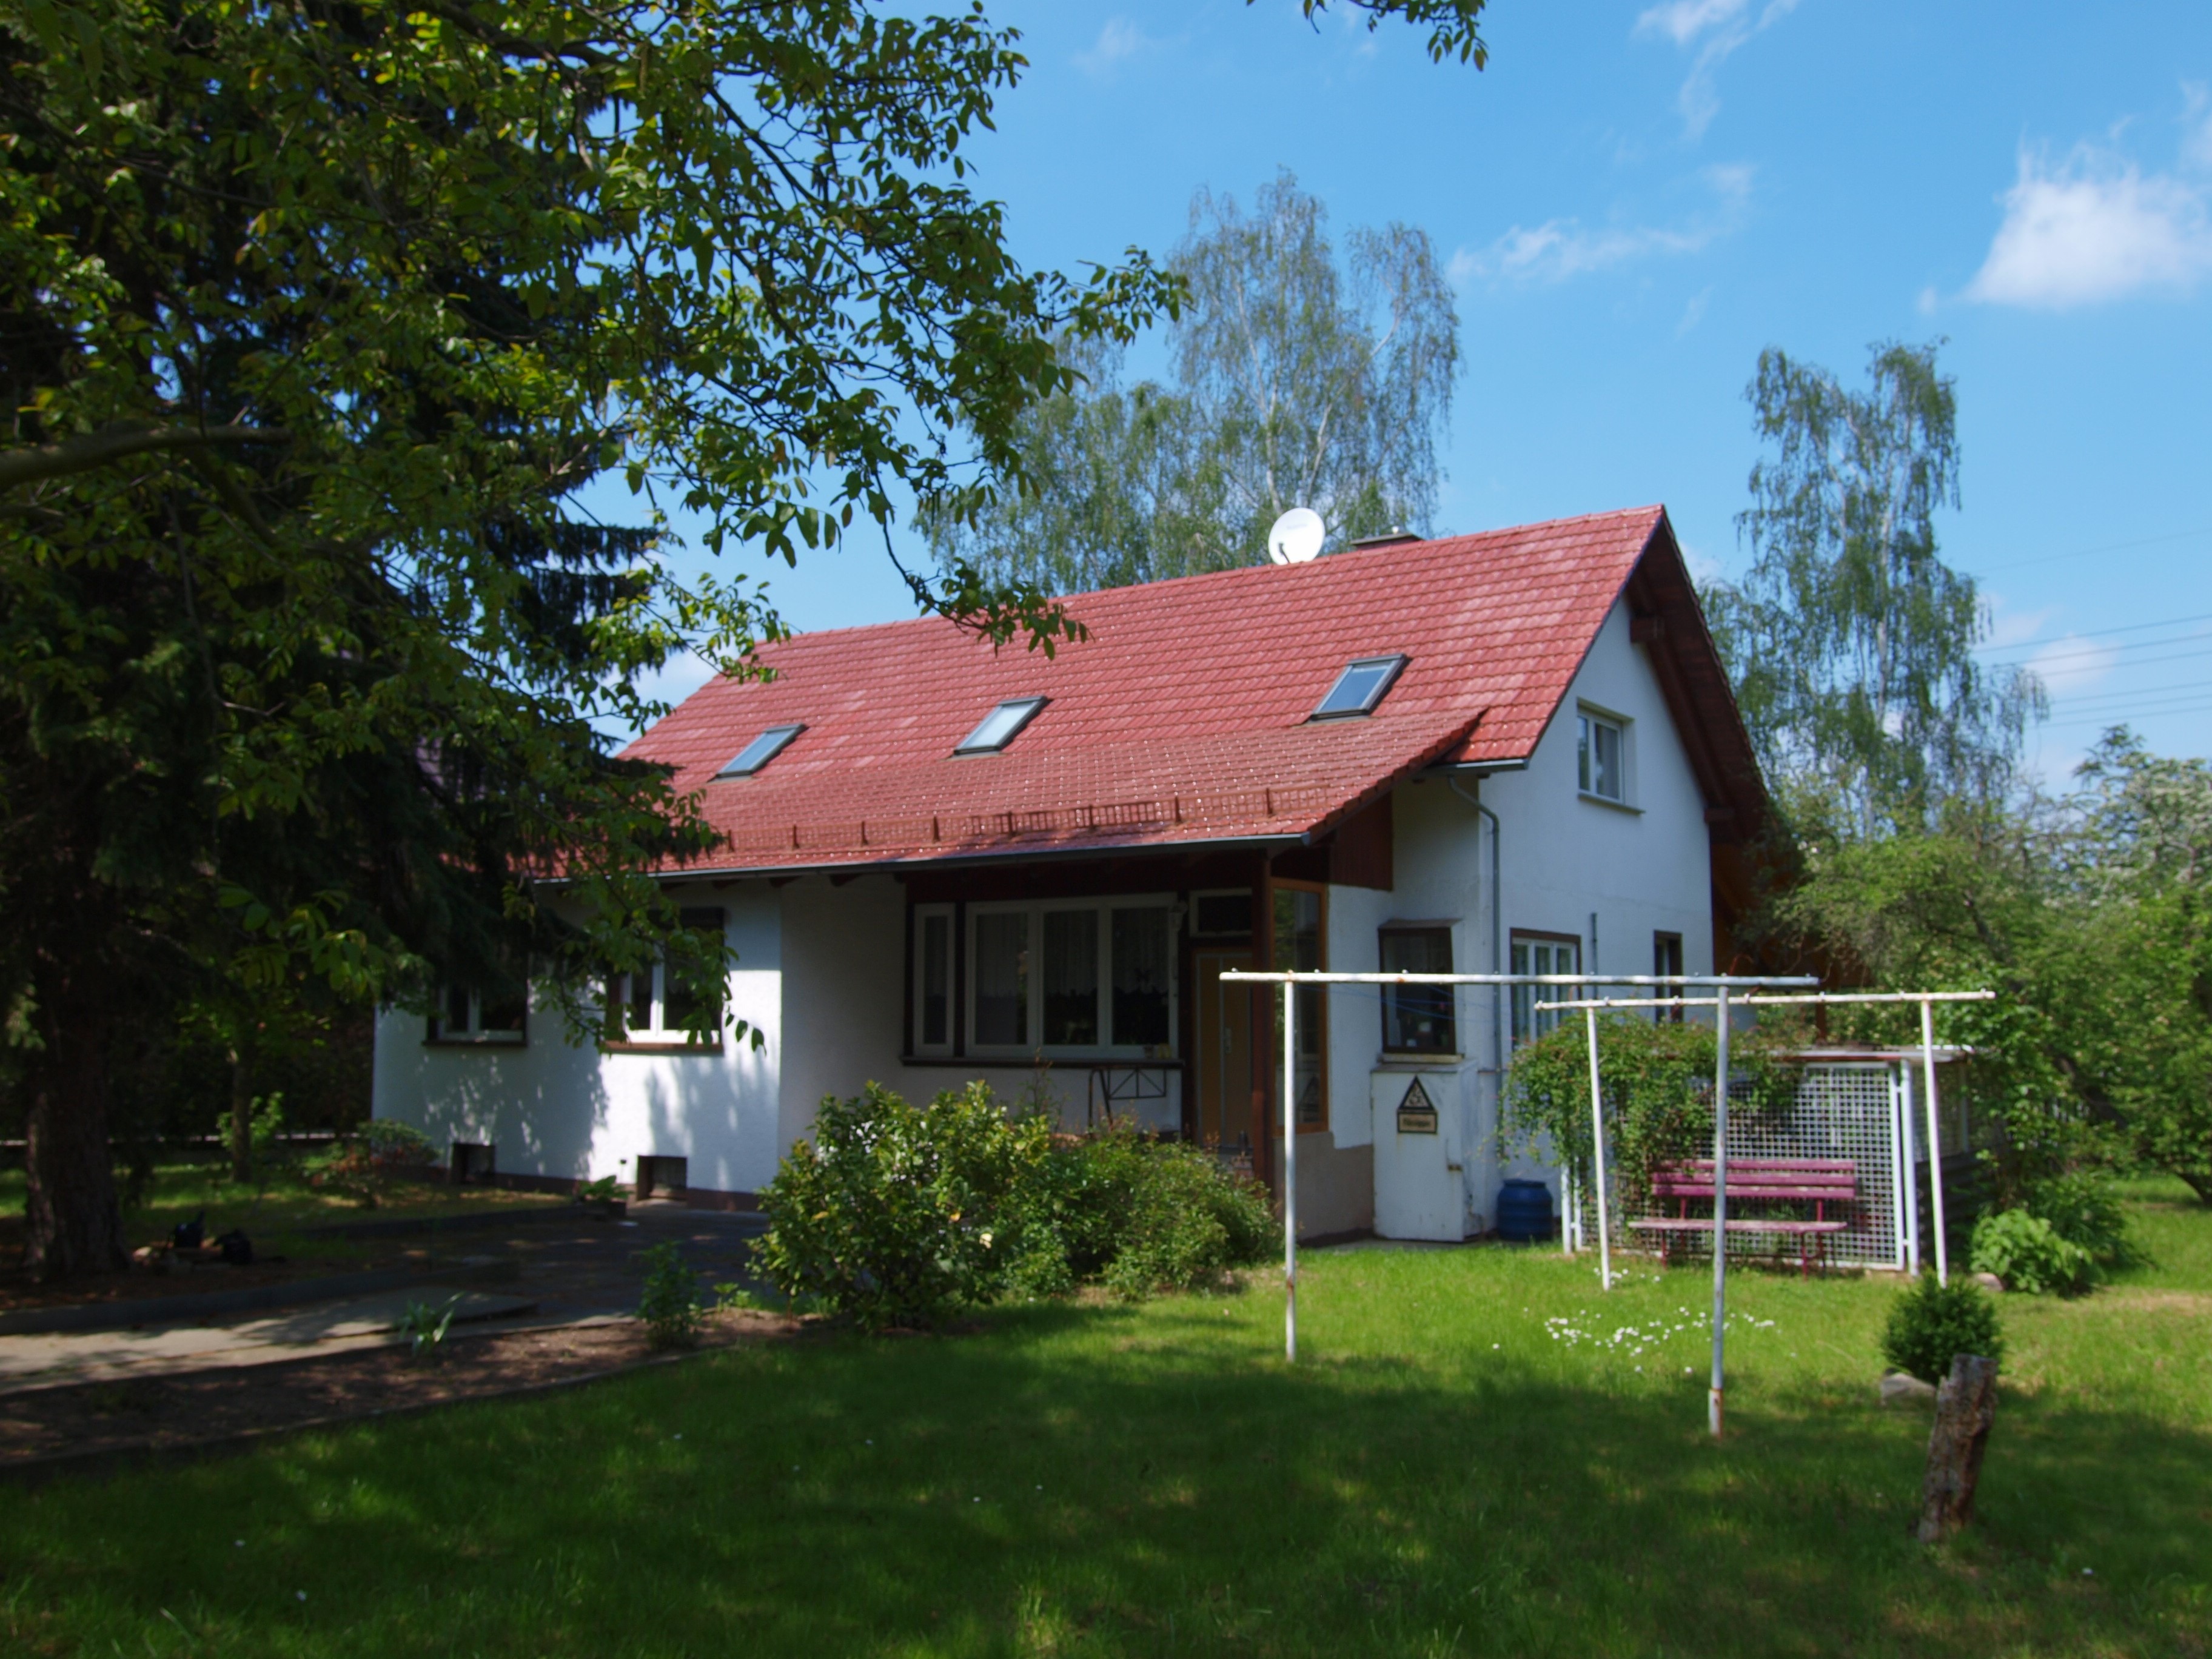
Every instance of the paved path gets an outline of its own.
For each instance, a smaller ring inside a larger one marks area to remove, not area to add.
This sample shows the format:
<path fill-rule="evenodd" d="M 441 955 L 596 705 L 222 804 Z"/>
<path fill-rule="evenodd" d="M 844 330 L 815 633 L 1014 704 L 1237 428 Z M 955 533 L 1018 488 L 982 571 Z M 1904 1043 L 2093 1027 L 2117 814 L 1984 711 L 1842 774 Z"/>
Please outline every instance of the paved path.
<path fill-rule="evenodd" d="M 425 1300 L 441 1307 L 452 1293 L 416 1286 L 226 1323 L 153 1326 L 116 1331 L 55 1334 L 0 1338 L 0 1395 L 53 1386 L 210 1369 L 264 1364 L 405 1340 L 397 1329 L 410 1304 Z M 458 1293 L 455 1322 L 503 1318 L 534 1311 L 537 1304 L 526 1297 L 466 1291 Z"/>
<path fill-rule="evenodd" d="M 396 1328 L 410 1302 L 442 1305 L 453 1290 L 424 1284 L 254 1316 L 146 1323 L 128 1329 L 0 1336 L 0 1395 L 76 1383 L 274 1364 L 403 1341 Z M 647 1205 L 620 1223 L 580 1218 L 574 1226 L 538 1225 L 474 1236 L 471 1242 L 517 1265 L 513 1294 L 459 1291 L 455 1322 L 501 1321 L 498 1328 L 602 1323 L 634 1316 L 642 1281 L 641 1252 L 653 1244 L 672 1239 L 707 1286 L 743 1277 L 748 1245 L 766 1225 L 758 1215 L 695 1211 L 678 1206 Z"/>

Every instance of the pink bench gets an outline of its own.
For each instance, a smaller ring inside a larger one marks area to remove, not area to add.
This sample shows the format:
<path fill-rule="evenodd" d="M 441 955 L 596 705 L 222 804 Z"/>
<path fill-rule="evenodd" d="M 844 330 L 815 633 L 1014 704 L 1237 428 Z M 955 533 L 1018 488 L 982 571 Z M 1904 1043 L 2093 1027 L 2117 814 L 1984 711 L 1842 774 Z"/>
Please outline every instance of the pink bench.
<path fill-rule="evenodd" d="M 1801 1242 L 1801 1273 L 1808 1273 L 1816 1249 L 1825 1261 L 1825 1237 L 1848 1230 L 1848 1219 L 1829 1218 L 1830 1206 L 1847 1212 L 1858 1200 L 1856 1164 L 1850 1159 L 1731 1158 L 1727 1164 L 1728 1231 L 1797 1237 Z M 1674 1201 L 1675 1216 L 1632 1220 L 1631 1229 L 1660 1235 L 1669 1255 L 1674 1237 L 1713 1231 L 1712 1215 L 1691 1216 L 1688 1206 L 1697 1200 L 1710 1206 L 1717 1196 L 1712 1159 L 1688 1159 L 1655 1170 L 1651 1189 L 1655 1200 Z M 1738 1205 L 1787 1202 L 1802 1212 L 1795 1215 L 1741 1214 Z M 1807 1204 L 1813 1209 L 1811 1219 L 1801 1214 Z"/>

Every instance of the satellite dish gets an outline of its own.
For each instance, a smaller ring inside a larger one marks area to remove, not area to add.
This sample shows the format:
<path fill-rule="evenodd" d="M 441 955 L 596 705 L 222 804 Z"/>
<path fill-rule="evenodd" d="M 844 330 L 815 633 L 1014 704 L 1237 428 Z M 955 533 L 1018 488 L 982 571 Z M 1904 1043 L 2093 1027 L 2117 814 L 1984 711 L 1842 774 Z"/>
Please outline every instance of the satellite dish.
<path fill-rule="evenodd" d="M 1267 538 L 1269 560 L 1279 566 L 1310 562 L 1320 554 L 1328 531 L 1321 514 L 1308 507 L 1296 507 L 1283 514 L 1271 527 Z"/>

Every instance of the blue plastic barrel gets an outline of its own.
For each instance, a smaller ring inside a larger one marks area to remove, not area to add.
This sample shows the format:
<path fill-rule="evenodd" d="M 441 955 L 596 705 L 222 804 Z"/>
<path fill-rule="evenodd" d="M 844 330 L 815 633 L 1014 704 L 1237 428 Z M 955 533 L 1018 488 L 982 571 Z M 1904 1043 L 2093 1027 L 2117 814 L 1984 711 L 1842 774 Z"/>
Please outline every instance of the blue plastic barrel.
<path fill-rule="evenodd" d="M 1552 1239 L 1558 1234 L 1551 1194 L 1546 1185 L 1540 1181 L 1520 1179 L 1503 1182 L 1497 1200 L 1497 1230 L 1500 1238 L 1511 1243 L 1534 1243 Z"/>

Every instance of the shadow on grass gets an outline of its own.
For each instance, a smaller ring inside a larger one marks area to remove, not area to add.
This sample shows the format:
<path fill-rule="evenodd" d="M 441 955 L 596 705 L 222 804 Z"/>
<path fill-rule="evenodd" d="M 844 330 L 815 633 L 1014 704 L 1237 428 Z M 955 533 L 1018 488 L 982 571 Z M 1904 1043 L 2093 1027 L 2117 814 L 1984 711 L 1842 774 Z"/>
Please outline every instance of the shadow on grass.
<path fill-rule="evenodd" d="M 2203 1437 L 2124 1414 L 2008 1401 L 2001 1411 L 1974 1537 L 1934 1553 L 1909 1539 L 1927 1420 L 1848 1401 L 1763 1402 L 1747 1387 L 1729 1443 L 1705 1442 L 1701 1389 L 1664 1383 L 1567 1385 L 1533 1365 L 1364 1356 L 1286 1368 L 1271 1357 L 1258 1298 L 1008 1312 L 976 1338 L 830 1339 L 714 1356 L 552 1401 L 459 1410 L 190 1468 L 42 1490 L 0 1519 L 0 1635 L 24 1649 L 341 1654 L 1653 1653 L 2197 1653 L 2211 1636 L 2212 1449 Z"/>

